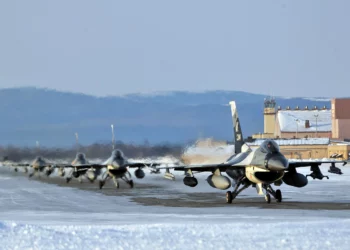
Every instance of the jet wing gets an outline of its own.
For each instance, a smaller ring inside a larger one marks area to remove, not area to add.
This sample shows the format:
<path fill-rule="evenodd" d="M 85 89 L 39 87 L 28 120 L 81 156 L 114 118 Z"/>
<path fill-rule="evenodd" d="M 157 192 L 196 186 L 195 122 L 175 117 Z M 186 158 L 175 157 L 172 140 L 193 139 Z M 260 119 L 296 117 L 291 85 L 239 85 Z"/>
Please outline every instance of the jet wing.
<path fill-rule="evenodd" d="M 289 166 L 288 168 L 306 167 L 316 166 L 314 165 L 320 166 L 321 164 L 334 163 L 334 164 L 338 163 L 342 163 L 344 167 L 346 165 L 348 161 L 330 160 L 289 160 Z"/>
<path fill-rule="evenodd" d="M 176 171 L 180 171 L 189 170 L 189 169 L 193 171 L 204 172 L 206 171 L 211 172 L 217 169 L 220 169 L 220 171 L 225 171 L 228 169 L 242 168 L 246 166 L 240 165 L 235 165 L 223 163 L 219 163 L 221 164 L 211 164 L 191 165 L 180 165 L 161 167 L 157 167 L 157 169 L 173 169 Z"/>
<path fill-rule="evenodd" d="M 75 165 L 67 164 L 55 164 L 54 167 L 59 168 L 75 168 L 77 172 L 78 171 L 84 171 L 90 168 L 99 169 L 106 168 L 110 165 L 108 164 L 84 164 L 73 166 Z M 161 165 L 158 163 L 128 163 L 124 165 L 131 168 L 136 168 L 151 167 Z"/>
<path fill-rule="evenodd" d="M 160 163 L 150 163 L 134 162 L 127 162 L 129 163 L 125 164 L 127 167 L 132 168 L 136 168 L 151 167 L 155 167 L 161 165 Z"/>
<path fill-rule="evenodd" d="M 15 168 L 22 167 L 31 167 L 34 165 L 31 163 L 12 163 L 4 165 L 4 166 L 17 167 Z M 44 164 L 39 166 L 42 167 L 51 167 L 55 165 L 50 163 L 46 163 Z"/>
<path fill-rule="evenodd" d="M 107 167 L 107 165 L 101 164 L 82 164 L 78 165 L 66 164 L 54 164 L 54 167 L 57 168 L 74 168 L 78 171 L 81 171 L 86 170 L 90 168 L 94 168 L 99 169 Z"/>
<path fill-rule="evenodd" d="M 7 166 L 20 167 L 27 167 L 32 165 L 28 163 L 8 163 L 3 165 Z"/>

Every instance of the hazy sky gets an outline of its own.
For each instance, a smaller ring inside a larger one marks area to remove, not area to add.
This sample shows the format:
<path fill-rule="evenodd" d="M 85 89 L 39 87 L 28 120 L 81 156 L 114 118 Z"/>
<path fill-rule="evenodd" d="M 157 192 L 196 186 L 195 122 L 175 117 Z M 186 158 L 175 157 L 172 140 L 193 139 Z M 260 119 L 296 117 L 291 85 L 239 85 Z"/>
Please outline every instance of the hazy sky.
<path fill-rule="evenodd" d="M 179 90 L 197 91 L 223 89 L 287 96 L 350 96 L 350 0 L 320 0 L 258 0 L 254 1 L 174 0 L 142 0 L 138 1 L 126 0 L 64 0 L 56 1 L 40 0 L 26 1 L 9 0 L 0 2 L 0 87 L 34 86 L 99 95 L 118 95 L 128 93 Z"/>

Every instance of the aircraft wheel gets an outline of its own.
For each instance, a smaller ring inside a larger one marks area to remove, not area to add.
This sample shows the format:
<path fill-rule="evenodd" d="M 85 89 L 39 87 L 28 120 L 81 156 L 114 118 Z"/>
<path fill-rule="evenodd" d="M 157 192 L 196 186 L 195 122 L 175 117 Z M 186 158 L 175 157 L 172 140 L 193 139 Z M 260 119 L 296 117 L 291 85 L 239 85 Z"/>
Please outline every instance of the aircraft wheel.
<path fill-rule="evenodd" d="M 133 180 L 130 180 L 129 182 L 130 188 L 133 188 L 134 186 Z"/>
<path fill-rule="evenodd" d="M 114 183 L 116 188 L 119 189 L 119 182 L 115 179 L 113 179 Z"/>
<path fill-rule="evenodd" d="M 265 196 L 265 200 L 268 204 L 269 203 L 271 202 L 271 198 L 270 194 L 266 194 Z"/>
<path fill-rule="evenodd" d="M 281 190 L 277 189 L 279 190 L 276 190 L 276 200 L 277 202 L 281 202 L 282 200 L 282 195 Z"/>
<path fill-rule="evenodd" d="M 230 204 L 232 203 L 233 197 L 233 196 L 231 191 L 227 191 L 226 196 L 226 202 Z"/>

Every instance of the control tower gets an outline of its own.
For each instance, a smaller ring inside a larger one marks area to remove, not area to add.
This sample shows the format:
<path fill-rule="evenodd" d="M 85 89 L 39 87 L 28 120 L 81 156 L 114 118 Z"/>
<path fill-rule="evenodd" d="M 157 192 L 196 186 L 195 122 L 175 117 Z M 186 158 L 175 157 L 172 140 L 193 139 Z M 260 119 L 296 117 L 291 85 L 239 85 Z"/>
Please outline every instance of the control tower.
<path fill-rule="evenodd" d="M 274 135 L 275 131 L 275 127 L 276 111 L 276 102 L 274 98 L 273 97 L 269 97 L 264 99 L 264 134 L 270 134 Z"/>

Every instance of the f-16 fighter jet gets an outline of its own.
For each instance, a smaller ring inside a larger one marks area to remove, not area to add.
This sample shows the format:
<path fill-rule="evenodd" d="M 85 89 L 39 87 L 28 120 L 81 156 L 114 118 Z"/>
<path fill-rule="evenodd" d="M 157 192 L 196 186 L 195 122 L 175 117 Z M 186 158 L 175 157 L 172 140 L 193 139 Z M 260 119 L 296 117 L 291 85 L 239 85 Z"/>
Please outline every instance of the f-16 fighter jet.
<path fill-rule="evenodd" d="M 31 163 L 24 163 L 8 162 L 4 161 L 3 165 L 14 167 L 16 172 L 17 172 L 19 168 L 24 168 L 24 172 L 29 172 L 29 178 L 37 174 L 38 174 L 40 178 L 40 172 L 44 172 L 46 176 L 50 176 L 54 171 L 54 169 L 58 168 L 58 175 L 63 177 L 67 173 L 66 182 L 67 180 L 67 184 L 71 179 L 74 172 L 74 168 L 78 166 L 83 166 L 90 165 L 86 159 L 85 155 L 82 153 L 77 153 L 76 157 L 71 164 L 67 163 L 57 163 L 49 162 L 40 156 L 36 157 Z M 91 174 L 91 171 L 85 171 L 84 174 L 81 174 L 79 180 L 81 183 L 81 177 L 85 175 L 92 183 L 96 178 L 95 173 Z M 66 170 L 66 168 L 69 168 L 68 173 Z"/>
<path fill-rule="evenodd" d="M 77 153 L 75 159 L 70 163 L 72 164 L 57 164 L 53 167 L 58 168 L 58 175 L 61 176 L 65 176 L 66 174 L 66 182 L 68 183 L 71 181 L 72 177 L 78 178 L 80 183 L 82 182 L 82 177 L 84 176 L 92 183 L 96 179 L 97 175 L 96 171 L 91 167 L 95 165 L 94 164 L 90 164 L 83 153 Z M 84 169 L 84 171 L 81 171 L 80 174 L 77 174 L 77 169 Z"/>
<path fill-rule="evenodd" d="M 37 173 L 40 178 L 40 173 L 44 172 L 47 176 L 51 175 L 54 169 L 53 166 L 56 164 L 47 161 L 41 156 L 37 156 L 33 161 L 29 163 L 25 163 L 13 162 L 11 161 L 4 164 L 5 165 L 13 167 L 16 172 L 21 168 L 23 168 L 25 173 L 29 172 L 29 177 L 33 177 Z M 39 143 L 40 142 L 36 141 L 37 151 L 38 154 L 40 154 L 40 150 Z"/>
<path fill-rule="evenodd" d="M 13 167 L 15 172 L 18 172 L 18 167 L 15 165 L 20 164 L 16 161 L 10 160 L 8 156 L 4 156 L 1 162 L 0 163 L 2 166 L 6 166 Z M 27 172 L 27 168 L 24 168 L 24 171 Z"/>
<path fill-rule="evenodd" d="M 131 188 L 133 188 L 134 184 L 133 180 L 131 179 L 131 175 L 128 169 L 131 168 L 136 168 L 134 173 L 136 177 L 140 179 L 144 178 L 145 174 L 142 168 L 147 167 L 151 167 L 155 165 L 151 163 L 135 162 L 131 162 L 127 160 L 121 150 L 116 149 L 112 151 L 112 155 L 104 163 L 100 164 L 84 164 L 79 166 L 75 166 L 73 174 L 74 177 L 78 177 L 83 174 L 84 174 L 88 171 L 94 172 L 96 176 L 100 175 L 99 188 L 101 189 L 105 184 L 108 179 L 113 179 L 115 186 L 119 189 L 119 185 L 118 178 L 128 183 Z"/>
<path fill-rule="evenodd" d="M 227 176 L 223 176 L 222 171 L 234 180 L 233 191 L 227 191 L 226 196 L 226 202 L 231 203 L 239 193 L 251 186 L 256 188 L 258 195 L 264 195 L 267 203 L 271 203 L 271 195 L 275 198 L 277 202 L 282 202 L 282 193 L 280 189 L 274 190 L 272 185 L 279 186 L 283 183 L 292 186 L 301 188 L 307 185 L 308 181 L 307 177 L 296 171 L 300 167 L 310 167 L 311 171 L 310 177 L 320 179 L 325 177 L 322 173 L 319 167 L 322 163 L 331 163 L 331 173 L 340 174 L 340 169 L 335 166 L 336 163 L 343 163 L 344 166 L 347 162 L 334 160 L 329 161 L 307 160 L 297 160 L 299 161 L 288 160 L 280 151 L 279 147 L 275 141 L 271 140 L 265 140 L 258 148 L 253 149 L 244 143 L 241 129 L 235 102 L 230 102 L 231 109 L 234 127 L 235 145 L 235 153 L 226 161 L 215 164 L 193 165 L 187 165 L 168 167 L 161 167 L 167 169 L 166 178 L 171 179 L 169 169 L 173 169 L 176 171 L 185 171 L 184 184 L 191 187 L 195 187 L 198 183 L 197 179 L 194 176 L 194 172 L 207 172 L 211 173 L 207 179 L 208 184 L 212 187 L 225 190 L 231 187 L 231 180 Z"/>
<path fill-rule="evenodd" d="M 25 172 L 29 172 L 29 177 L 31 177 L 35 175 L 36 174 L 38 174 L 40 178 L 40 173 L 43 172 L 48 176 L 53 172 L 53 169 L 54 163 L 50 163 L 40 156 L 38 156 L 30 163 L 10 163 L 5 165 L 7 165 L 15 168 L 16 173 L 17 172 L 19 168 L 23 168 Z"/>
<path fill-rule="evenodd" d="M 55 164 L 54 168 L 58 168 L 58 175 L 62 177 L 66 175 L 66 182 L 69 183 L 73 177 L 78 178 L 80 183 L 82 182 L 82 177 L 85 176 L 91 183 L 95 180 L 97 176 L 95 170 L 90 166 L 92 166 L 86 158 L 85 154 L 79 152 L 80 147 L 78 133 L 75 133 L 76 141 L 77 153 L 75 159 L 69 164 L 70 163 L 64 164 Z M 77 174 L 77 168 L 82 168 L 86 169 L 85 171 L 81 171 L 80 174 Z"/>
<path fill-rule="evenodd" d="M 136 168 L 134 175 L 139 179 L 144 178 L 145 174 L 142 168 L 147 167 L 153 167 L 152 169 L 154 172 L 154 168 L 157 164 L 146 163 L 142 162 L 131 162 L 126 159 L 122 151 L 115 148 L 114 124 L 111 125 L 112 137 L 112 153 L 110 157 L 106 161 L 101 164 L 80 164 L 79 166 L 75 166 L 72 175 L 77 178 L 84 174 L 88 176 L 93 177 L 100 176 L 99 187 L 101 190 L 105 183 L 108 179 L 112 179 L 116 187 L 119 188 L 119 184 L 118 179 L 125 181 L 132 189 L 134 185 L 132 178 L 128 168 Z"/>

